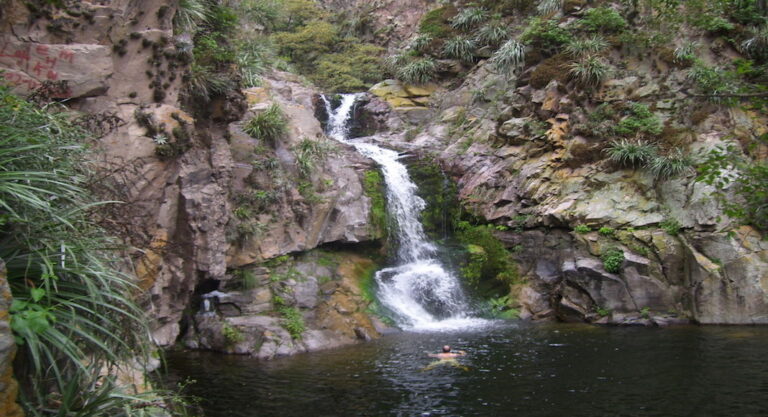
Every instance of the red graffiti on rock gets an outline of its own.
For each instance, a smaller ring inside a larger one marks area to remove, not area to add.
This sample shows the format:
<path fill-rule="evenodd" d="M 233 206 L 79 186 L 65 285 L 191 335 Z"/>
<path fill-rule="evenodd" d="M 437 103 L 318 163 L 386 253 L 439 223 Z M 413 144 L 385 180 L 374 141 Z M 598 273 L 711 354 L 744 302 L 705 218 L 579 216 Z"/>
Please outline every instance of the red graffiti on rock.
<path fill-rule="evenodd" d="M 41 86 L 43 81 L 57 81 L 61 78 L 56 69 L 58 64 L 74 64 L 77 53 L 69 49 L 42 44 L 30 43 L 17 44 L 5 42 L 0 45 L 0 60 L 3 60 L 10 71 L 6 71 L 2 75 L 6 82 L 13 86 L 22 86 L 32 90 Z"/>

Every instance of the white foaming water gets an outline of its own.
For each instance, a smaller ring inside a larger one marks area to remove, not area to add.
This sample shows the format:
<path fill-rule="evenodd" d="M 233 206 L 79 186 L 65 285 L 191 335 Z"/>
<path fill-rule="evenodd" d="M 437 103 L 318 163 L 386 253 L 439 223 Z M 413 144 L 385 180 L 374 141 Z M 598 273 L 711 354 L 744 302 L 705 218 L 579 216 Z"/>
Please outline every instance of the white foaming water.
<path fill-rule="evenodd" d="M 348 126 L 357 96 L 353 94 L 341 95 L 341 103 L 336 109 L 323 97 L 329 117 L 327 131 L 329 136 L 340 142 L 354 146 L 360 153 L 374 160 L 380 165 L 387 188 L 387 208 L 391 218 L 395 220 L 396 226 L 394 233 L 398 245 L 397 266 L 383 269 L 377 272 L 375 278 L 378 285 L 378 294 L 380 302 L 394 313 L 397 324 L 406 330 L 421 331 L 440 331 L 476 327 L 487 325 L 489 321 L 468 315 L 471 309 L 457 277 L 443 267 L 436 256 L 436 248 L 428 239 L 419 220 L 419 215 L 426 205 L 424 201 L 416 195 L 417 187 L 411 180 L 405 166 L 399 162 L 399 153 L 371 144 L 348 140 Z"/>

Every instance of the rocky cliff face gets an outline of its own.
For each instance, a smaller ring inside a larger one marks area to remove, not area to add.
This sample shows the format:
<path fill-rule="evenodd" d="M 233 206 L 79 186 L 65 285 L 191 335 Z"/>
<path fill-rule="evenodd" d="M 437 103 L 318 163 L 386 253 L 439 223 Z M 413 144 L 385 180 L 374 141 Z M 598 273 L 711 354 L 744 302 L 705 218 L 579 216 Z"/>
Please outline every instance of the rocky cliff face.
<path fill-rule="evenodd" d="M 538 80 L 548 61 L 530 64 L 518 76 L 506 77 L 482 59 L 467 75 L 459 87 L 443 88 L 433 94 L 421 122 L 400 128 L 401 134 L 376 138 L 388 145 L 437 158 L 458 183 L 460 200 L 470 212 L 505 230 L 496 233 L 515 254 L 525 286 L 517 289 L 523 317 L 606 323 L 643 324 L 693 321 L 701 323 L 766 323 L 768 310 L 768 287 L 766 281 L 765 245 L 758 230 L 731 222 L 711 195 L 713 188 L 697 181 L 693 168 L 674 178 L 660 178 L 643 169 L 624 168 L 608 160 L 605 151 L 610 138 L 596 137 L 586 127 L 600 102 L 616 108 L 644 102 L 665 125 L 663 140 L 682 140 L 687 153 L 696 157 L 737 137 L 744 144 L 765 132 L 766 115 L 735 107 L 706 106 L 686 95 L 685 74 L 655 55 L 644 59 L 632 58 L 594 93 L 586 94 L 570 79 L 553 73 L 550 80 Z M 419 99 L 420 95 L 407 94 L 408 86 L 382 88 L 384 84 L 370 90 L 389 102 L 395 115 L 406 116 L 412 107 L 399 101 Z M 619 251 L 620 265 L 611 272 L 606 271 L 606 253 Z M 689 116 L 705 106 L 707 116 L 692 120 Z M 717 62 L 716 52 L 709 51 L 706 58 Z"/>
<path fill-rule="evenodd" d="M 131 254 L 138 281 L 147 294 L 146 305 L 153 319 L 153 338 L 160 347 L 173 344 L 199 308 L 203 290 L 237 288 L 242 273 L 269 259 L 333 242 L 352 243 L 378 239 L 383 231 L 368 226 L 371 205 L 361 178 L 374 165 L 345 147 L 328 142 L 313 114 L 312 91 L 287 72 L 268 76 L 263 87 L 206 101 L 196 101 L 183 90 L 191 46 L 187 35 L 173 34 L 172 21 L 178 4 L 136 0 L 94 1 L 64 1 L 59 8 L 44 2 L 6 1 L 2 7 L 2 52 L 0 62 L 4 78 L 19 94 L 60 101 L 83 116 L 84 124 L 99 136 L 94 143 L 96 164 L 103 175 L 95 189 L 106 198 L 124 202 L 106 209 L 103 224 L 135 248 Z M 305 340 L 299 350 L 316 349 L 377 335 L 363 312 L 371 300 L 357 299 L 359 275 L 331 272 L 287 285 L 310 297 L 344 298 L 345 308 L 330 307 L 329 300 L 306 303 L 289 298 L 284 302 L 306 316 L 320 314 L 331 319 L 307 319 L 312 338 Z M 263 310 L 265 287 L 236 294 L 238 301 L 253 306 L 260 317 L 227 318 L 252 340 L 287 334 L 279 325 L 286 322 L 272 307 Z M 287 117 L 286 133 L 273 143 L 255 140 L 243 131 L 243 124 L 272 105 L 277 105 Z M 189 345 L 220 349 L 210 334 L 215 328 L 197 321 L 190 328 L 203 338 Z M 299 351 L 255 348 L 231 350 L 268 356 Z M 321 276 L 339 285 L 338 292 L 316 282 Z M 266 286 L 265 274 L 256 272 L 258 287 Z M 184 318 L 185 309 L 194 312 Z"/>

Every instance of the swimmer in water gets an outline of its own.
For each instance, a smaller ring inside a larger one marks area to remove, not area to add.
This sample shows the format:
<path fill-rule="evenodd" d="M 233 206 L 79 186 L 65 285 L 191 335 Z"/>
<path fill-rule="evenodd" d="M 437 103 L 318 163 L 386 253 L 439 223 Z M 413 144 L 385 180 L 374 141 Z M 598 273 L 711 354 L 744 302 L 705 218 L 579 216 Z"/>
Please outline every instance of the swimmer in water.
<path fill-rule="evenodd" d="M 438 359 L 421 370 L 424 371 L 428 371 L 440 365 L 448 365 L 467 371 L 469 368 L 460 364 L 456 358 L 466 355 L 466 352 L 461 350 L 452 351 L 452 348 L 448 345 L 444 345 L 441 353 L 429 353 L 428 356 Z"/>

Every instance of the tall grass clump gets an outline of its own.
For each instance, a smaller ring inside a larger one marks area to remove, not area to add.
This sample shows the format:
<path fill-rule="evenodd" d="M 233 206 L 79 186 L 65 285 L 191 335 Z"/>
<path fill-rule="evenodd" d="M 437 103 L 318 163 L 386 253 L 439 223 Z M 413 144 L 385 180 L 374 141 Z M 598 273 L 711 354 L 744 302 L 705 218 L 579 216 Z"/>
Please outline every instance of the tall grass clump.
<path fill-rule="evenodd" d="M 287 131 L 287 120 L 280 106 L 276 104 L 273 104 L 264 111 L 256 115 L 247 122 L 243 129 L 248 134 L 253 138 L 263 140 L 269 143 L 273 143 Z"/>
<path fill-rule="evenodd" d="M 608 48 L 608 43 L 602 36 L 594 35 L 594 36 L 582 39 L 575 39 L 568 43 L 565 48 L 565 52 L 575 58 L 581 58 L 586 56 L 600 54 Z"/>
<path fill-rule="evenodd" d="M 764 61 L 768 60 L 768 24 L 763 24 L 762 26 L 750 29 L 750 37 L 742 42 L 741 45 L 742 51 L 750 57 L 757 60 Z"/>
<path fill-rule="evenodd" d="M 642 140 L 632 140 L 622 139 L 612 141 L 608 147 L 604 151 L 608 156 L 611 161 L 616 163 L 621 166 L 630 167 L 638 167 L 645 166 L 655 159 L 657 155 L 657 147 Z"/>
<path fill-rule="evenodd" d="M 442 52 L 445 57 L 460 60 L 464 62 L 472 62 L 474 55 L 474 51 L 476 47 L 475 40 L 460 35 L 447 40 L 444 44 Z"/>
<path fill-rule="evenodd" d="M 509 38 L 510 34 L 509 26 L 501 20 L 495 19 L 482 26 L 477 32 L 475 38 L 478 45 L 485 46 L 496 47 Z"/>
<path fill-rule="evenodd" d="M 546 15 L 560 11 L 563 5 L 563 0 L 539 0 L 536 8 L 538 13 L 544 15 Z"/>
<path fill-rule="evenodd" d="M 498 71 L 507 74 L 512 73 L 524 65 L 526 49 L 524 45 L 516 40 L 512 39 L 503 44 L 494 54 L 490 60 L 491 65 Z"/>
<path fill-rule="evenodd" d="M 466 31 L 470 30 L 488 20 L 489 16 L 489 12 L 485 8 L 470 7 L 460 11 L 451 21 L 451 26 L 455 29 Z"/>
<path fill-rule="evenodd" d="M 696 58 L 696 50 L 698 47 L 698 42 L 686 42 L 681 45 L 675 48 L 673 52 L 674 62 L 680 64 L 689 63 L 693 62 Z"/>
<path fill-rule="evenodd" d="M 431 35 L 427 34 L 420 34 L 411 41 L 408 46 L 408 49 L 422 54 L 433 41 L 435 39 Z"/>
<path fill-rule="evenodd" d="M 413 61 L 406 64 L 397 69 L 396 74 L 396 78 L 406 83 L 417 84 L 424 84 L 432 81 L 437 77 L 438 64 L 431 58 L 425 57 Z"/>
<path fill-rule="evenodd" d="M 610 71 L 610 67 L 600 56 L 591 55 L 584 57 L 578 61 L 569 65 L 569 73 L 572 79 L 578 84 L 584 87 L 598 87 L 607 77 Z"/>
<path fill-rule="evenodd" d="M 690 156 L 683 153 L 681 149 L 675 149 L 666 155 L 654 157 L 648 164 L 648 168 L 655 178 L 665 179 L 675 177 L 692 171 L 693 163 L 693 158 Z"/>
<path fill-rule="evenodd" d="M 121 272 L 128 261 L 120 255 L 120 245 L 106 234 L 94 221 L 94 212 L 103 202 L 96 201 L 86 187 L 91 175 L 83 146 L 84 133 L 67 122 L 65 113 L 50 113 L 11 94 L 6 87 L 0 87 L 0 204 L 3 226 L 0 230 L 0 257 L 5 263 L 8 281 L 14 300 L 10 310 L 11 325 L 19 351 L 14 367 L 21 389 L 21 401 L 28 416 L 136 416 L 158 411 L 158 404 L 164 404 L 162 397 L 153 394 L 139 395 L 130 387 L 120 386 L 113 372 L 118 366 L 128 369 L 148 363 L 151 347 L 146 317 L 133 298 L 138 289 L 130 277 Z"/>
<path fill-rule="evenodd" d="M 303 138 L 293 149 L 296 158 L 296 162 L 299 173 L 302 177 L 306 178 L 310 177 L 316 165 L 317 161 L 324 159 L 337 149 L 330 141 L 322 140 L 314 140 L 307 138 Z"/>

